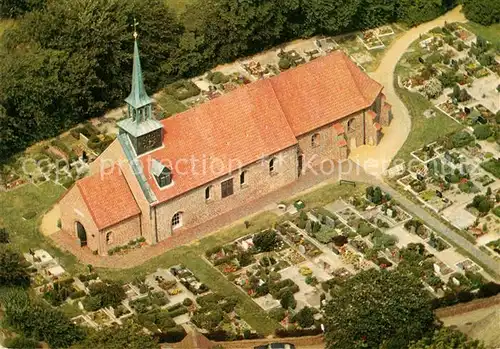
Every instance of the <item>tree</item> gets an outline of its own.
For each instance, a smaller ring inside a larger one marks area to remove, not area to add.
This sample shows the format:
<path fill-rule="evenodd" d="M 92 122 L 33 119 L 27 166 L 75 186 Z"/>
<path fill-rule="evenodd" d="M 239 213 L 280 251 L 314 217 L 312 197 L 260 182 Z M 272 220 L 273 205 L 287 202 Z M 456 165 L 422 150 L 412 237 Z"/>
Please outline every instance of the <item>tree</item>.
<path fill-rule="evenodd" d="M 463 333 L 458 330 L 448 327 L 442 327 L 441 329 L 437 330 L 430 336 L 425 337 L 417 342 L 411 344 L 407 349 L 439 349 L 443 348 L 450 349 L 485 349 L 484 344 L 477 340 L 471 340 Z"/>
<path fill-rule="evenodd" d="M 325 336 L 328 347 L 343 348 L 375 348 L 383 344 L 387 347 L 405 348 L 411 340 L 419 339 L 430 330 L 432 330 L 435 318 L 430 305 L 430 296 L 422 287 L 420 280 L 411 274 L 394 271 L 379 271 L 372 269 L 360 273 L 345 282 L 341 287 L 335 288 L 331 291 L 332 297 L 325 308 L 326 328 Z"/>
<path fill-rule="evenodd" d="M 130 349 L 156 349 L 160 347 L 152 336 L 145 333 L 139 325 L 131 321 L 127 321 L 121 326 L 104 327 L 103 329 L 96 331 L 91 331 L 87 338 L 82 342 L 75 346 L 76 349 L 92 348 L 99 349 L 121 349 L 125 348 Z"/>
<path fill-rule="evenodd" d="M 358 10 L 361 0 L 340 0 L 334 1 L 310 0 L 308 1 L 303 1 L 302 6 L 305 18 L 305 24 L 307 28 L 315 28 L 316 33 L 329 34 L 337 34 L 344 30 L 353 26 L 352 20 Z"/>
<path fill-rule="evenodd" d="M 280 303 L 283 309 L 288 309 L 290 308 L 295 309 L 295 308 L 297 304 L 293 294 L 290 290 L 288 290 L 284 292 L 280 301 Z"/>
<path fill-rule="evenodd" d="M 314 323 L 314 313 L 312 308 L 308 307 L 304 307 L 295 315 L 295 319 L 302 328 L 306 328 L 311 327 Z"/>
<path fill-rule="evenodd" d="M 268 252 L 272 251 L 275 247 L 278 241 L 278 238 L 276 232 L 272 230 L 266 230 L 256 234 L 253 238 L 253 243 L 256 249 L 261 252 Z"/>
<path fill-rule="evenodd" d="M 486 124 L 479 124 L 474 127 L 474 136 L 479 140 L 484 140 L 491 136 L 492 135 L 492 131 L 490 126 Z"/>
<path fill-rule="evenodd" d="M 26 264 L 22 256 L 18 253 L 4 246 L 0 246 L 0 286 L 20 286 L 25 287 L 29 286 L 30 280 Z"/>
<path fill-rule="evenodd" d="M 424 94 L 430 99 L 433 99 L 439 96 L 442 92 L 443 88 L 442 84 L 440 80 L 436 78 L 431 78 L 425 85 L 423 89 Z"/>
<path fill-rule="evenodd" d="M 16 18 L 21 16 L 28 12 L 35 10 L 40 9 L 45 5 L 45 0 L 2 0 L 0 3 L 0 18 Z"/>
<path fill-rule="evenodd" d="M 395 9 L 396 1 L 390 0 L 362 0 L 358 7 L 358 11 L 356 17 L 356 26 L 360 29 L 362 29 L 378 27 L 385 24 L 393 22 L 395 19 Z"/>
<path fill-rule="evenodd" d="M 38 341 L 44 341 L 48 343 L 50 347 L 57 348 L 65 348 L 83 339 L 84 333 L 82 329 L 74 324 L 59 310 L 31 299 L 27 293 L 19 289 L 12 289 L 2 293 L 2 304 L 5 310 L 4 316 L 5 324 L 28 338 L 32 338 Z"/>
<path fill-rule="evenodd" d="M 94 298 L 99 299 L 100 307 L 117 306 L 126 296 L 125 292 L 122 286 L 118 283 L 111 281 L 104 281 L 89 285 L 90 296 Z"/>
<path fill-rule="evenodd" d="M 398 5 L 396 10 L 398 19 L 410 26 L 414 26 L 427 21 L 433 19 L 438 16 L 444 12 L 444 8 L 443 4 L 441 0 L 398 0 Z"/>
<path fill-rule="evenodd" d="M 467 19 L 479 23 L 483 25 L 489 25 L 500 22 L 500 3 L 496 0 L 465 0 L 463 4 L 463 11 Z"/>

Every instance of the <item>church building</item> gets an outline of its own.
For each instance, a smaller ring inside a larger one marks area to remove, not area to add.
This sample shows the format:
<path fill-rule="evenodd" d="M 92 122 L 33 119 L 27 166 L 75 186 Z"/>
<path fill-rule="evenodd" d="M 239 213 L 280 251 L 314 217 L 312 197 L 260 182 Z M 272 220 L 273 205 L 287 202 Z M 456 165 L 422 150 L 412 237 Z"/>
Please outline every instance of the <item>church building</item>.
<path fill-rule="evenodd" d="M 147 94 L 143 82 L 137 38 L 134 44 L 132 83 L 131 94 L 126 98 L 128 118 L 118 122 L 119 132 L 117 138 L 90 166 L 90 174 L 76 183 L 60 201 L 62 231 L 74 237 L 75 243 L 86 246 L 100 255 L 106 255 L 110 249 L 142 237 L 150 244 L 166 240 L 200 224 L 296 181 L 310 163 L 319 164 L 323 159 L 346 160 L 350 151 L 360 145 L 377 145 L 381 137 L 381 127 L 389 125 L 392 116 L 390 104 L 386 102 L 381 85 L 366 75 L 340 50 L 281 73 L 271 78 L 253 82 L 194 108 L 160 121 L 156 120 L 152 106 L 153 101 Z"/>

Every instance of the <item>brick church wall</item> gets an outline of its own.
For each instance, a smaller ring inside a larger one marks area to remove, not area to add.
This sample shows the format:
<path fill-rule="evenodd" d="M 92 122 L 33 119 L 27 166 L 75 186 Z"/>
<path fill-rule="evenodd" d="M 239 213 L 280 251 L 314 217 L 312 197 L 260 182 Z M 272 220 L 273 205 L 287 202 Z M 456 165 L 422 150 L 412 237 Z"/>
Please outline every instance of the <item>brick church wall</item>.
<path fill-rule="evenodd" d="M 244 204 L 293 182 L 297 179 L 297 147 L 293 146 L 274 155 L 283 161 L 275 161 L 276 174 L 269 174 L 268 160 L 264 162 L 259 161 L 248 166 L 242 170 L 247 171 L 246 178 L 246 185 L 240 187 L 240 171 L 230 175 L 226 175 L 208 184 L 193 190 L 179 197 L 168 201 L 157 206 L 158 228 L 158 237 L 160 241 L 171 236 L 171 219 L 175 213 L 182 212 L 182 227 L 173 231 L 182 235 L 182 228 L 198 225 L 210 219 Z M 233 177 L 234 194 L 221 199 L 221 182 Z M 208 185 L 212 185 L 211 199 L 205 201 L 205 190 Z"/>
<path fill-rule="evenodd" d="M 120 223 L 104 229 L 100 233 L 101 236 L 99 254 L 105 255 L 108 251 L 114 247 L 124 245 L 131 241 L 136 239 L 140 237 L 140 233 L 141 229 L 140 224 L 140 215 L 130 218 Z M 109 242 L 108 239 L 108 234 L 110 234 L 109 237 Z"/>
<path fill-rule="evenodd" d="M 68 192 L 59 203 L 61 210 L 61 228 L 73 237 L 76 244 L 79 241 L 76 230 L 76 222 L 80 222 L 85 228 L 87 237 L 87 246 L 93 251 L 97 251 L 99 247 L 99 232 L 87 207 L 80 192 L 79 188 L 75 184 Z"/>

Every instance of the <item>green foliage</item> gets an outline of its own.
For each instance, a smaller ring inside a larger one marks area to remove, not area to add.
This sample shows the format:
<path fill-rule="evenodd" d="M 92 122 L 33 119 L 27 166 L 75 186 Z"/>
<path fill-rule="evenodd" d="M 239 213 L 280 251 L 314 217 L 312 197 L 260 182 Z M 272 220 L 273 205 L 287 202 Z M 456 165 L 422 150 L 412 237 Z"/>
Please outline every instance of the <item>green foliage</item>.
<path fill-rule="evenodd" d="M 474 136 L 479 140 L 484 140 L 491 136 L 492 135 L 492 131 L 490 126 L 486 124 L 485 125 L 479 124 L 474 127 Z"/>
<path fill-rule="evenodd" d="M 295 309 L 297 303 L 292 292 L 288 290 L 286 291 L 285 291 L 281 298 L 280 303 L 283 309 L 288 309 L 290 308 Z"/>
<path fill-rule="evenodd" d="M 282 70 L 286 70 L 290 68 L 291 67 L 291 63 L 289 59 L 285 57 L 281 57 L 278 63 L 279 68 Z"/>
<path fill-rule="evenodd" d="M 269 311 L 269 315 L 270 317 L 278 322 L 282 321 L 285 318 L 286 314 L 285 309 L 281 308 L 274 308 Z"/>
<path fill-rule="evenodd" d="M 395 271 L 379 271 L 372 269 L 360 273 L 346 281 L 342 286 L 331 290 L 332 298 L 325 307 L 326 327 L 326 341 L 328 347 L 343 348 L 374 348 L 384 344 L 389 348 L 405 348 L 411 340 L 419 339 L 433 327 L 434 315 L 430 306 L 430 295 L 423 289 L 419 279 L 409 274 Z"/>
<path fill-rule="evenodd" d="M 0 228 L 0 244 L 6 244 L 10 242 L 9 234 L 6 228 Z"/>
<path fill-rule="evenodd" d="M 2 295 L 2 304 L 5 309 L 4 318 L 5 324 L 28 338 L 32 338 L 39 341 L 46 341 L 51 347 L 58 348 L 65 348 L 83 339 L 84 335 L 83 330 L 72 323 L 61 311 L 30 299 L 28 294 L 20 290 L 10 290 Z"/>
<path fill-rule="evenodd" d="M 82 342 L 75 346 L 75 348 L 80 349 L 94 348 L 99 349 L 121 349 L 125 348 L 132 349 L 155 349 L 160 348 L 156 340 L 152 336 L 145 333 L 141 326 L 131 321 L 127 321 L 121 326 L 104 327 L 98 331 L 96 330 L 91 331 L 88 337 Z"/>
<path fill-rule="evenodd" d="M 474 140 L 473 136 L 469 134 L 470 133 L 463 131 L 462 131 L 455 133 L 452 137 L 452 142 L 454 147 L 459 148 L 463 147 L 469 144 Z"/>
<path fill-rule="evenodd" d="M 173 96 L 178 100 L 183 100 L 195 96 L 199 95 L 201 91 L 199 87 L 196 84 L 189 80 L 179 80 L 169 85 L 165 88 L 165 92 Z"/>
<path fill-rule="evenodd" d="M 90 298 L 90 306 L 93 308 L 99 305 L 99 308 L 111 306 L 117 306 L 126 296 L 125 292 L 122 286 L 118 283 L 110 281 L 104 281 L 102 282 L 93 283 L 89 286 Z"/>
<path fill-rule="evenodd" d="M 463 7 L 463 11 L 467 19 L 481 24 L 487 26 L 496 23 L 500 22 L 500 3 L 496 0 L 464 0 Z"/>
<path fill-rule="evenodd" d="M 35 340 L 30 338 L 27 338 L 23 336 L 17 336 L 15 337 L 7 340 L 5 344 L 7 348 L 30 349 L 34 349 L 38 347 L 38 341 Z"/>
<path fill-rule="evenodd" d="M 314 323 L 314 312 L 312 308 L 308 307 L 304 307 L 296 314 L 294 318 L 302 328 L 306 328 L 311 327 Z"/>
<path fill-rule="evenodd" d="M 439 349 L 443 348 L 452 349 L 485 349 L 484 344 L 477 340 L 471 340 L 462 332 L 456 329 L 448 327 L 443 327 L 440 329 L 435 331 L 431 336 L 427 336 L 417 342 L 411 344 L 407 349 Z"/>
<path fill-rule="evenodd" d="M 45 4 L 46 0 L 2 0 L 0 3 L 0 18 L 16 18 L 21 16 L 28 12 L 30 12 L 42 8 Z"/>
<path fill-rule="evenodd" d="M 7 247 L 0 245 L 0 286 L 19 286 L 26 287 L 30 285 L 30 280 L 28 272 L 26 263 L 21 255 Z"/>
<path fill-rule="evenodd" d="M 438 15 L 444 12 L 445 9 L 443 5 L 442 0 L 399 0 L 398 2 L 397 15 L 398 19 L 410 26 L 414 26 L 427 21 L 434 19 Z"/>
<path fill-rule="evenodd" d="M 500 178 L 500 160 L 495 159 L 491 159 L 487 161 L 482 163 L 481 166 L 483 168 L 487 171 L 493 174 L 496 178 Z"/>
<path fill-rule="evenodd" d="M 279 241 L 276 232 L 272 230 L 266 230 L 256 234 L 253 238 L 253 243 L 256 249 L 261 252 L 269 252 L 273 250 Z"/>

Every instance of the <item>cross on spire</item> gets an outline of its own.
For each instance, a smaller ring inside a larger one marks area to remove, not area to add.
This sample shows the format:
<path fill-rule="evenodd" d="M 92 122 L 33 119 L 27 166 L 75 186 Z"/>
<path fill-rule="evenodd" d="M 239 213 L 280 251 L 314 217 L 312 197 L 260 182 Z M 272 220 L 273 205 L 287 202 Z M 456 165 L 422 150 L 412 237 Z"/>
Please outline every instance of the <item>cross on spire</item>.
<path fill-rule="evenodd" d="M 134 34 L 133 32 L 134 39 L 137 39 L 138 35 L 137 31 L 137 27 L 139 24 L 140 23 L 136 21 L 135 17 L 134 17 L 132 26 L 134 27 Z"/>

